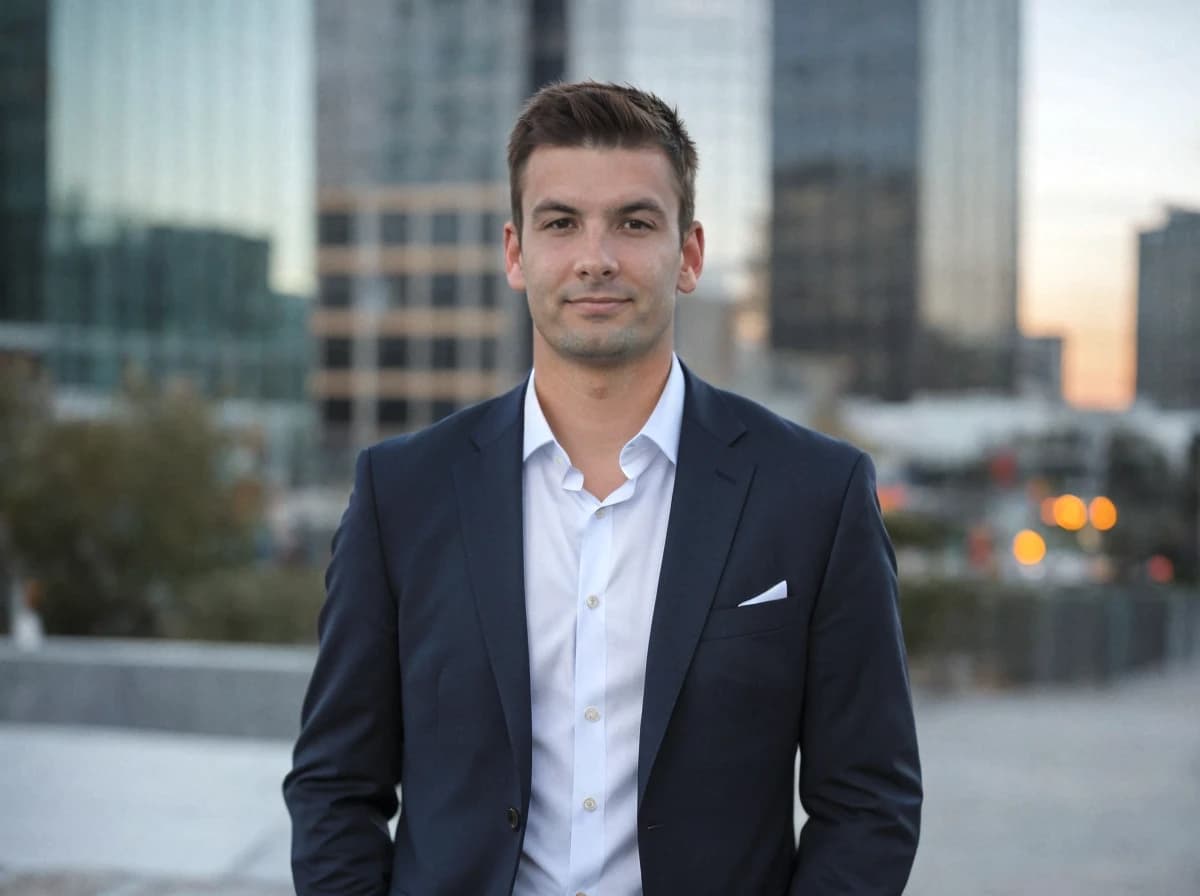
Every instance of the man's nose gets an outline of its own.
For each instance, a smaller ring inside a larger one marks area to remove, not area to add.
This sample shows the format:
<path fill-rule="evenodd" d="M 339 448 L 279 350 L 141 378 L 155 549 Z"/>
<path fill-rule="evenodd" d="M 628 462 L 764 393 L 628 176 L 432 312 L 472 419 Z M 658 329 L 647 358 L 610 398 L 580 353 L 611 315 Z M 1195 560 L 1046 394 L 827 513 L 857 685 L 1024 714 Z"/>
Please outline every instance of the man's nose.
<path fill-rule="evenodd" d="M 579 255 L 575 264 L 575 272 L 578 278 L 585 280 L 611 280 L 618 273 L 619 267 L 615 254 L 612 250 L 608 233 L 594 233 L 585 236 L 581 244 Z"/>

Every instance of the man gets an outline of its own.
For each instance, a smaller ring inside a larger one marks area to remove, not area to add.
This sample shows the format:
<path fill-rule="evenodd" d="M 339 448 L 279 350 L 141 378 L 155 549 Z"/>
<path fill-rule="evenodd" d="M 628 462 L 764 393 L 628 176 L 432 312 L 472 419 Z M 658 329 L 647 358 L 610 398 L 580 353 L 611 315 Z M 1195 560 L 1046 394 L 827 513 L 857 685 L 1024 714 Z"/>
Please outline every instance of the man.
<path fill-rule="evenodd" d="M 921 788 L 891 549 L 877 510 L 871 462 L 862 452 L 784 421 L 746 400 L 713 388 L 683 369 L 671 347 L 676 294 L 693 292 L 703 265 L 704 231 L 692 217 L 696 152 L 677 116 L 659 99 L 631 88 L 590 83 L 547 86 L 528 102 L 508 145 L 513 217 L 503 233 L 508 282 L 526 293 L 534 327 L 534 372 L 514 391 L 360 454 L 352 497 L 335 540 L 320 627 L 320 648 L 285 794 L 294 823 L 293 866 L 298 894 L 681 896 L 685 894 L 897 894 L 904 888 L 917 842 Z M 809 817 L 796 848 L 792 791 L 796 747 L 801 749 L 800 795 Z M 397 808 L 397 783 L 404 801 L 393 840 L 386 824 Z"/>

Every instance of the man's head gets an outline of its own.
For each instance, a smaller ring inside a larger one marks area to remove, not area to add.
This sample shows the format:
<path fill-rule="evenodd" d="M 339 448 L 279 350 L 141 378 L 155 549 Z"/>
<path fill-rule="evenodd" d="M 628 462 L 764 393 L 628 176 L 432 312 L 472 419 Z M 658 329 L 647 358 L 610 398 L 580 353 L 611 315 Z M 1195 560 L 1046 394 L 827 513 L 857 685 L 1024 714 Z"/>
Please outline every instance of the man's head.
<path fill-rule="evenodd" d="M 583 147 L 632 149 L 657 148 L 665 154 L 673 173 L 679 201 L 678 230 L 682 241 L 693 221 L 695 209 L 695 180 L 698 160 L 695 146 L 675 111 L 657 96 L 632 87 L 590 82 L 551 84 L 541 89 L 528 101 L 510 134 L 508 156 L 512 217 L 519 240 L 521 236 L 525 215 L 522 207 L 525 169 L 531 153 L 539 147 Z"/>

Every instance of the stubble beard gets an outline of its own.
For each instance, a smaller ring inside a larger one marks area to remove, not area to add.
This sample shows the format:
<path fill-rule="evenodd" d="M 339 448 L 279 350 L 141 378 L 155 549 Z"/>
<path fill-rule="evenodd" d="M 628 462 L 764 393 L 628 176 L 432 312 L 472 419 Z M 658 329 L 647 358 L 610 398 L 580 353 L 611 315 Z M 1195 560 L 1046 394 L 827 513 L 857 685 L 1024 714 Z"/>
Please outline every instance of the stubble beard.
<path fill-rule="evenodd" d="M 561 357 L 597 366 L 611 367 L 640 358 L 649 353 L 661 340 L 664 332 L 671 327 L 672 318 L 669 314 L 662 325 L 650 330 L 648 321 L 638 319 L 613 329 L 598 333 L 588 333 L 584 327 L 574 328 L 563 324 L 557 327 L 537 327 L 543 338 Z"/>

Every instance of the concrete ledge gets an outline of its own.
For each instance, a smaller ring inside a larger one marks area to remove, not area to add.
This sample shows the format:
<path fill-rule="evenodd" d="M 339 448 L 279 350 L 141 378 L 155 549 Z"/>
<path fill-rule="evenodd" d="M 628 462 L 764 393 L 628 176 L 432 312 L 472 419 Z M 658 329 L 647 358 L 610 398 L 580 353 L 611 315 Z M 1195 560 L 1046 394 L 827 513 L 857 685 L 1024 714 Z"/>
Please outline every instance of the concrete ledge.
<path fill-rule="evenodd" d="M 97 725 L 217 735 L 291 739 L 297 734 L 303 694 L 315 660 L 315 648 L 76 638 L 51 638 L 37 651 L 21 651 L 6 643 L 0 644 L 0 720 L 15 722 Z"/>

